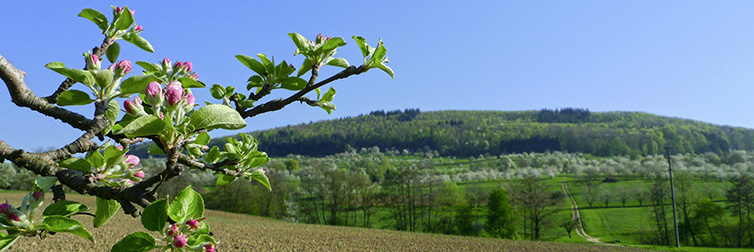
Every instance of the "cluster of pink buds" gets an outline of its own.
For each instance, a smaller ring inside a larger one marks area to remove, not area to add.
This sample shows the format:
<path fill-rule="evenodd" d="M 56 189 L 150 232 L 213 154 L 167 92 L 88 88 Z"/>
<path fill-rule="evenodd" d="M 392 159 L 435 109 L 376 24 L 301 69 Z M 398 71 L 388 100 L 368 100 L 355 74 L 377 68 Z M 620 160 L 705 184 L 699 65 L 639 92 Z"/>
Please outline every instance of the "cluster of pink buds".
<path fill-rule="evenodd" d="M 149 83 L 145 91 L 145 95 L 146 103 L 155 108 L 159 108 L 163 106 L 169 111 L 173 111 L 182 106 L 189 110 L 193 109 L 196 104 L 196 99 L 192 93 L 186 92 L 179 81 L 172 81 L 163 90 L 161 85 L 156 82 Z M 155 109 L 156 113 L 160 109 Z"/>
<path fill-rule="evenodd" d="M 323 36 L 321 33 L 317 35 L 316 40 L 317 41 L 310 41 L 310 43 L 315 44 L 321 44 L 332 38 L 331 36 L 326 36 L 328 37 Z"/>
<path fill-rule="evenodd" d="M 170 243 L 174 248 L 183 249 L 188 249 L 187 244 L 188 239 L 197 231 L 198 231 L 204 218 L 197 219 L 190 219 L 184 223 L 178 223 L 172 224 L 168 226 L 165 232 L 166 236 L 163 240 Z M 215 244 L 207 244 L 203 246 L 205 252 L 215 252 Z"/>
<path fill-rule="evenodd" d="M 119 15 L 122 14 L 122 12 L 126 9 L 119 6 L 118 5 L 115 9 L 115 15 Z M 130 11 L 132 15 L 135 15 L 135 10 L 131 9 Z"/>
<path fill-rule="evenodd" d="M 14 207 L 6 201 L 6 203 L 0 204 L 0 218 L 4 219 L 13 226 L 19 228 L 25 228 L 30 226 L 31 224 L 27 218 L 25 213 Z"/>

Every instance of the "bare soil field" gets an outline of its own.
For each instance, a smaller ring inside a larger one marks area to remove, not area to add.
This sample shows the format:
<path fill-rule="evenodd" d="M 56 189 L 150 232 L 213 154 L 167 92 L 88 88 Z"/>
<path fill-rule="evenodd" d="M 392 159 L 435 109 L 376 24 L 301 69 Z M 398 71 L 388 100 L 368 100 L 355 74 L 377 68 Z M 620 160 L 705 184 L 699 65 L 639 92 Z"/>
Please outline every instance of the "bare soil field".
<path fill-rule="evenodd" d="M 251 216 L 208 210 L 205 215 L 216 240 L 220 242 L 216 251 L 645 251 L 642 249 L 618 246 L 548 242 L 538 242 L 416 233 L 348 227 L 340 227 L 299 224 Z M 95 229 L 92 226 L 92 216 L 82 216 L 73 217 L 83 223 L 96 239 L 95 245 L 83 238 L 69 234 L 57 234 L 42 240 L 38 237 L 18 239 L 10 251 L 109 251 L 112 245 L 130 233 L 144 230 L 139 220 L 121 213 L 114 217 L 106 226 Z M 18 193 L 0 193 L 0 200 L 6 200 L 18 206 L 24 194 Z M 67 199 L 81 202 L 91 207 L 95 206 L 94 197 L 74 195 L 67 195 Z M 47 194 L 46 205 L 51 201 L 51 195 Z"/>

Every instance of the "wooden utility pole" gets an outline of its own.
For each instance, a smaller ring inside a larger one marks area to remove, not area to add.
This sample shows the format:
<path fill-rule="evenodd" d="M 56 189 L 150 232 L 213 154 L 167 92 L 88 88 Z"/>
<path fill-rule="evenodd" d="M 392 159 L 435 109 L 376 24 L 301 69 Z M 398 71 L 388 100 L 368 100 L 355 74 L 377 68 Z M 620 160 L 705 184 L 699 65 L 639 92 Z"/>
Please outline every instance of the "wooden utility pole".
<path fill-rule="evenodd" d="M 679 238 L 679 234 L 677 220 L 676 202 L 674 190 L 673 172 L 672 171 L 671 160 L 670 151 L 671 147 L 665 147 L 667 160 L 668 160 L 669 171 L 671 190 L 671 194 L 673 209 L 674 226 L 676 247 L 680 248 Z"/>

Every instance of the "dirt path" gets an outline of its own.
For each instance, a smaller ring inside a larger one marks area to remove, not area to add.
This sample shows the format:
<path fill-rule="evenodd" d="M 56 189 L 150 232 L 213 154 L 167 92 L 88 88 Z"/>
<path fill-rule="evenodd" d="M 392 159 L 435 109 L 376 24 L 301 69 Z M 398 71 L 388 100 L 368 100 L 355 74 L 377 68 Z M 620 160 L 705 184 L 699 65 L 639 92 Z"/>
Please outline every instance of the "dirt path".
<path fill-rule="evenodd" d="M 576 234 L 581 237 L 585 238 L 587 241 L 595 243 L 614 245 L 600 241 L 600 238 L 591 237 L 587 234 L 583 228 L 582 222 L 579 209 L 577 204 L 570 191 L 564 177 L 562 187 L 569 201 L 572 213 L 573 219 L 577 221 L 578 224 L 575 230 Z"/>

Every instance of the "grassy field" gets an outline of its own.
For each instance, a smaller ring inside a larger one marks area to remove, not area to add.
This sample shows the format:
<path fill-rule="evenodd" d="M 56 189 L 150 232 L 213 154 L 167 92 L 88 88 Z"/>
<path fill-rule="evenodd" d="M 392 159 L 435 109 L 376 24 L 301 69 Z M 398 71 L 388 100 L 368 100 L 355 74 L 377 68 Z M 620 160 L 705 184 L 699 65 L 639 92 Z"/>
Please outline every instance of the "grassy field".
<path fill-rule="evenodd" d="M 358 228 L 325 226 L 290 223 L 276 220 L 208 210 L 206 214 L 215 239 L 219 240 L 218 251 L 400 251 L 641 251 L 646 249 L 618 246 L 554 242 L 538 242 L 429 234 Z M 119 213 L 104 227 L 95 229 L 91 227 L 91 217 L 85 216 L 75 217 L 87 226 L 97 242 L 93 244 L 87 240 L 68 234 L 59 234 L 51 236 L 44 240 L 37 238 L 23 238 L 17 241 L 10 251 L 107 251 L 116 242 L 131 232 L 143 231 L 138 220 Z M 24 195 L 20 193 L 0 193 L 0 199 L 6 199 L 12 202 L 19 202 Z M 67 199 L 80 201 L 90 206 L 95 205 L 92 197 L 69 195 Z"/>

